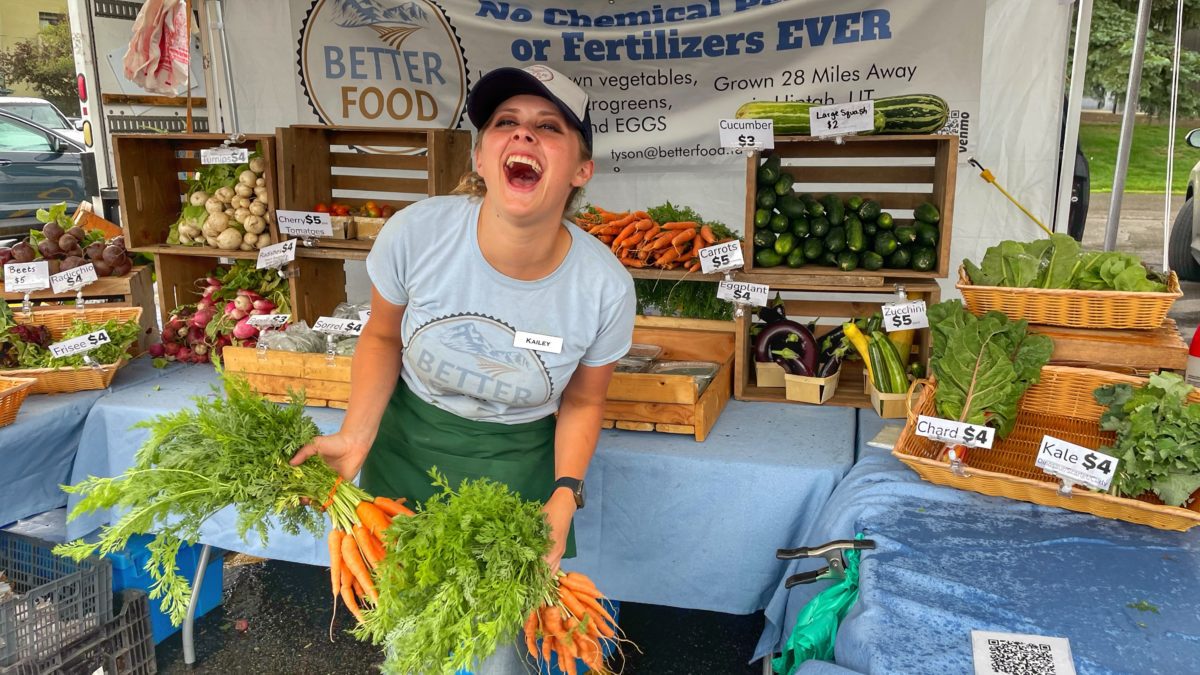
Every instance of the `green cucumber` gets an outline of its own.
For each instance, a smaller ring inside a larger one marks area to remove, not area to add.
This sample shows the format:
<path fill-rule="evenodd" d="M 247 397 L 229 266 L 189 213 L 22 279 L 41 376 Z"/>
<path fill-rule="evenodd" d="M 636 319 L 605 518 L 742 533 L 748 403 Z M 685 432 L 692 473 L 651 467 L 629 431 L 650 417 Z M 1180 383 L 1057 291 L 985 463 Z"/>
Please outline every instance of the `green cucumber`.
<path fill-rule="evenodd" d="M 755 266 L 766 268 L 778 266 L 783 262 L 784 257 L 778 253 L 772 248 L 764 248 L 755 254 Z"/>
<path fill-rule="evenodd" d="M 788 193 L 777 198 L 775 205 L 779 212 L 791 219 L 804 216 L 806 215 L 807 211 L 804 203 L 792 193 Z"/>
<path fill-rule="evenodd" d="M 881 269 L 884 263 L 883 257 L 879 253 L 872 251 L 866 251 L 861 256 L 861 264 L 864 269 L 870 271 L 875 271 Z"/>
<path fill-rule="evenodd" d="M 864 199 L 858 195 L 853 195 L 846 200 L 845 205 L 848 211 L 857 212 L 864 202 Z"/>
<path fill-rule="evenodd" d="M 788 256 L 795 248 L 798 241 L 794 234 L 788 232 L 784 232 L 777 237 L 773 247 L 775 252 L 784 257 Z"/>
<path fill-rule="evenodd" d="M 766 188 L 762 188 L 758 193 L 756 200 L 757 207 L 770 210 L 774 208 L 777 198 L 773 190 Z"/>
<path fill-rule="evenodd" d="M 809 236 L 810 232 L 810 225 L 808 220 L 803 217 L 798 217 L 790 221 L 791 232 L 799 238 L 805 238 Z"/>
<path fill-rule="evenodd" d="M 881 208 L 879 203 L 873 200 L 865 200 L 858 210 L 858 216 L 865 222 L 873 222 L 877 220 L 881 213 Z"/>
<path fill-rule="evenodd" d="M 897 249 L 898 243 L 894 235 L 889 232 L 882 232 L 877 234 L 874 243 L 874 251 L 882 256 L 891 256 Z"/>
<path fill-rule="evenodd" d="M 773 248 L 776 238 L 777 238 L 775 233 L 768 229 L 757 229 L 754 234 L 753 241 L 755 247 L 764 249 Z"/>
<path fill-rule="evenodd" d="M 835 195 L 827 195 L 822 201 L 826 211 L 826 216 L 832 225 L 837 226 L 842 225 L 845 217 L 845 212 L 843 204 L 839 197 Z"/>
<path fill-rule="evenodd" d="M 916 227 L 917 235 L 917 243 L 923 246 L 936 247 L 938 242 L 939 235 L 937 226 L 922 222 L 918 222 Z"/>
<path fill-rule="evenodd" d="M 777 234 L 785 232 L 789 229 L 789 223 L 788 219 L 784 214 L 776 213 L 771 216 L 768 225 L 769 229 Z"/>
<path fill-rule="evenodd" d="M 781 196 L 791 193 L 791 189 L 794 182 L 794 177 L 790 174 L 782 172 L 778 179 L 774 184 L 773 189 L 776 195 Z"/>
<path fill-rule="evenodd" d="M 846 249 L 847 245 L 846 233 L 844 228 L 838 227 L 831 228 L 824 239 L 824 246 L 826 250 L 834 253 L 838 253 Z"/>
<path fill-rule="evenodd" d="M 914 218 L 919 221 L 934 225 L 938 224 L 940 220 L 940 213 L 936 206 L 928 202 L 923 202 L 914 209 Z"/>
<path fill-rule="evenodd" d="M 756 229 L 768 227 L 772 214 L 771 210 L 759 208 L 761 209 L 756 209 L 754 217 L 754 225 Z"/>
<path fill-rule="evenodd" d="M 911 264 L 913 270 L 925 272 L 933 271 L 937 263 L 937 253 L 933 248 L 927 247 L 919 247 L 913 252 Z"/>
<path fill-rule="evenodd" d="M 839 253 L 838 258 L 838 266 L 841 271 L 848 272 L 855 270 L 858 266 L 860 262 L 859 254 L 849 250 Z"/>
<path fill-rule="evenodd" d="M 818 237 L 823 237 L 827 235 L 831 229 L 831 225 L 828 219 L 822 216 L 809 219 L 810 231 L 811 236 Z"/>
<path fill-rule="evenodd" d="M 778 155 L 772 155 L 764 160 L 758 169 L 757 174 L 758 184 L 766 186 L 773 186 L 780 176 L 781 172 L 781 157 Z"/>
<path fill-rule="evenodd" d="M 903 246 L 898 246 L 894 251 L 887 259 L 887 266 L 896 269 L 906 269 L 911 267 L 911 248 Z"/>
<path fill-rule="evenodd" d="M 846 222 L 846 243 L 849 250 L 855 252 L 860 252 L 865 250 L 866 246 L 866 240 L 863 223 L 860 220 L 851 216 Z"/>
<path fill-rule="evenodd" d="M 815 261 L 821 258 L 824 252 L 823 242 L 819 239 L 813 238 L 809 238 L 804 241 L 804 245 L 803 247 L 805 258 L 812 261 Z"/>
<path fill-rule="evenodd" d="M 798 268 L 803 266 L 807 260 L 802 246 L 798 245 L 788 254 L 785 262 L 789 268 Z"/>
<path fill-rule="evenodd" d="M 879 214 L 876 223 L 880 229 L 887 230 L 892 229 L 894 225 L 894 220 L 891 214 L 884 212 Z"/>

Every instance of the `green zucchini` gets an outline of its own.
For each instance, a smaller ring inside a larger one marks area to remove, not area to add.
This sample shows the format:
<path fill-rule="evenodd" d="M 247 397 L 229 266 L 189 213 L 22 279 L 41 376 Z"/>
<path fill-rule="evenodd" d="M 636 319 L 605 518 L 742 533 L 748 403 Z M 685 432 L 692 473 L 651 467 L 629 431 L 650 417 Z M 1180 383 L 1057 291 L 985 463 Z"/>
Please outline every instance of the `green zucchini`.
<path fill-rule="evenodd" d="M 878 391 L 882 393 L 889 393 L 890 387 L 884 382 L 891 381 L 886 379 L 886 367 L 879 344 L 869 335 L 867 335 L 868 357 L 870 364 L 869 370 L 873 387 Z"/>
<path fill-rule="evenodd" d="M 897 394 L 904 393 L 908 387 L 907 377 L 894 344 L 882 333 L 878 331 L 874 331 L 871 336 L 871 341 L 877 343 L 883 360 L 887 377 L 885 381 L 888 387 L 888 393 Z"/>

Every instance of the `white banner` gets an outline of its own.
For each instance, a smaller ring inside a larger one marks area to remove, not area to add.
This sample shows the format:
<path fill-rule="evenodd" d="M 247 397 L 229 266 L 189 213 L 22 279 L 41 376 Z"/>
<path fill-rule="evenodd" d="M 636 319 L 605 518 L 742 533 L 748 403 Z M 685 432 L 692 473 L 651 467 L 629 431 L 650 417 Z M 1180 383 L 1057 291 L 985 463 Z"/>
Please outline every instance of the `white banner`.
<path fill-rule="evenodd" d="M 952 113 L 944 132 L 960 135 L 962 156 L 971 151 L 977 138 L 985 1 L 904 0 L 885 3 L 875 0 L 724 0 L 613 3 L 603 0 L 522 3 L 494 0 L 292 0 L 298 41 L 298 103 L 326 124 L 392 127 L 470 127 L 463 116 L 467 89 L 484 73 L 499 66 L 547 64 L 575 79 L 591 96 L 591 117 L 596 135 L 595 157 L 601 171 L 660 171 L 666 167 L 741 162 L 737 149 L 721 148 L 717 121 L 733 117 L 740 105 L 752 101 L 804 101 L 829 105 L 904 94 L 933 94 L 947 100 Z"/>

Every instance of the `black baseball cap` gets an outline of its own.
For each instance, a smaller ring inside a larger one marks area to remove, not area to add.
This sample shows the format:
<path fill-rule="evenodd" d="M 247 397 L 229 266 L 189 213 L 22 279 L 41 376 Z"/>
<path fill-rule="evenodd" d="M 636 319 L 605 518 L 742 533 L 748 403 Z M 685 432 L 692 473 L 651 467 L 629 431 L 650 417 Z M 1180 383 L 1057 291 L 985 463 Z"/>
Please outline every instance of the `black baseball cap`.
<path fill-rule="evenodd" d="M 539 96 L 551 101 L 560 109 L 567 121 L 579 130 L 589 152 L 592 148 L 592 131 L 588 106 L 588 94 L 568 77 L 553 69 L 542 65 L 533 65 L 525 68 L 504 67 L 493 70 L 482 77 L 471 90 L 468 96 L 467 111 L 469 119 L 478 129 L 482 129 L 498 106 L 511 97 L 525 94 Z"/>

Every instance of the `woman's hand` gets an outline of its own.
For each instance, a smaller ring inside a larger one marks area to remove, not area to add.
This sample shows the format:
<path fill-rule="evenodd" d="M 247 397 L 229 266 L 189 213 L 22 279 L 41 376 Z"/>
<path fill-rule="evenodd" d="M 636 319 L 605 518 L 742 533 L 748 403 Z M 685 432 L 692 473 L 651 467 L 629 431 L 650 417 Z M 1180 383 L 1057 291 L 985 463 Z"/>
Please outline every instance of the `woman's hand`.
<path fill-rule="evenodd" d="M 290 461 L 291 465 L 298 466 L 314 454 L 319 456 L 345 480 L 353 480 L 361 468 L 370 449 L 368 444 L 343 432 L 339 432 L 328 436 L 318 436 L 299 450 Z"/>
<path fill-rule="evenodd" d="M 551 527 L 551 548 L 545 559 L 553 573 L 557 574 L 560 568 L 561 560 L 565 551 L 570 528 L 574 514 L 577 509 L 573 495 L 570 490 L 557 489 L 544 506 L 543 510 Z"/>

